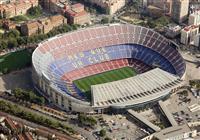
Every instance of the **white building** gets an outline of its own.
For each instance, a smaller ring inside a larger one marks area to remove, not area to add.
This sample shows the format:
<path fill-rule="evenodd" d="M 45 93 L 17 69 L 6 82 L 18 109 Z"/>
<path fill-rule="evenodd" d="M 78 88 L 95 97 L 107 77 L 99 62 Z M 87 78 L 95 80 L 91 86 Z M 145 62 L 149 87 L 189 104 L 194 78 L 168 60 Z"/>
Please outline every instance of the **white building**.
<path fill-rule="evenodd" d="M 159 140 L 184 140 L 192 138 L 195 138 L 197 135 L 197 130 L 189 127 L 187 124 L 183 124 L 185 125 L 177 126 L 169 127 L 161 130 L 161 131 L 156 132 L 151 135 L 148 136 L 140 140 L 156 140 L 154 139 Z"/>
<path fill-rule="evenodd" d="M 200 34 L 197 34 L 195 37 L 194 42 L 194 46 L 199 47 L 200 47 Z"/>
<path fill-rule="evenodd" d="M 200 25 L 200 11 L 195 11 L 194 13 L 190 14 L 188 23 L 190 24 L 188 25 Z"/>
<path fill-rule="evenodd" d="M 181 32 L 181 43 L 186 45 L 191 44 L 195 43 L 194 42 L 195 37 L 199 32 L 199 27 L 194 25 L 190 25 L 192 26 L 188 26 L 182 29 Z"/>
<path fill-rule="evenodd" d="M 185 22 L 183 21 L 187 20 L 188 14 L 189 4 L 189 0 L 173 0 L 172 3 L 172 17 L 175 22 L 180 23 Z"/>

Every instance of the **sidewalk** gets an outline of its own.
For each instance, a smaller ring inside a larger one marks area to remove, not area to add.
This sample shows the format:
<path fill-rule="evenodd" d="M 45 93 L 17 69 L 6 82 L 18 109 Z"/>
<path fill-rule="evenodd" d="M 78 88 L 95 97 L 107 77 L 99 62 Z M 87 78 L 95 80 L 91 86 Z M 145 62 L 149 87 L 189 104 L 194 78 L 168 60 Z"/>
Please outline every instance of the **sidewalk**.
<path fill-rule="evenodd" d="M 2 56 L 12 52 L 20 51 L 28 48 L 35 48 L 36 44 L 28 44 L 30 45 L 25 45 L 14 48 L 10 49 L 6 49 L 0 52 L 0 56 Z"/>
<path fill-rule="evenodd" d="M 23 47 L 17 47 L 17 48 L 2 50 L 4 51 L 0 52 L 0 56 L 2 56 L 12 52 L 20 51 L 26 49 L 26 46 L 21 46 Z"/>

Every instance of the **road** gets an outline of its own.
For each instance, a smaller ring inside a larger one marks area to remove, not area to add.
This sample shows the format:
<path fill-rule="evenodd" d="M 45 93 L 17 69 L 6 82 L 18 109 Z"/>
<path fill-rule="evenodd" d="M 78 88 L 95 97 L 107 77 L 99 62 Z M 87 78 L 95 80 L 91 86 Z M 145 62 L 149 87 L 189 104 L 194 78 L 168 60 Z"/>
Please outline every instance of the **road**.
<path fill-rule="evenodd" d="M 5 99 L 1 97 L 0 96 L 0 100 L 2 100 L 10 103 L 14 105 L 16 105 L 22 109 L 26 111 L 30 111 L 29 112 L 43 116 L 52 120 L 61 122 L 61 123 L 66 125 L 72 128 L 77 132 L 81 134 L 81 135 L 89 140 L 95 140 L 95 138 L 92 134 L 92 132 L 90 132 L 80 127 L 79 127 L 75 124 L 70 123 L 66 121 L 61 121 L 55 118 L 42 113 L 31 109 L 23 106 L 16 103 L 14 103 Z"/>

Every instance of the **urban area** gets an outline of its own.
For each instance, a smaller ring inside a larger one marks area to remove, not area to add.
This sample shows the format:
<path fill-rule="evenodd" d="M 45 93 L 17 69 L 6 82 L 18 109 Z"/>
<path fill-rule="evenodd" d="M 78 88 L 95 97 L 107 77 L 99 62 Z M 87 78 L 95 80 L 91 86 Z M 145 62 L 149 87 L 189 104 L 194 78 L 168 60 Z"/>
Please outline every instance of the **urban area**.
<path fill-rule="evenodd" d="M 0 140 L 200 140 L 200 12 L 200 0 L 0 0 Z"/>

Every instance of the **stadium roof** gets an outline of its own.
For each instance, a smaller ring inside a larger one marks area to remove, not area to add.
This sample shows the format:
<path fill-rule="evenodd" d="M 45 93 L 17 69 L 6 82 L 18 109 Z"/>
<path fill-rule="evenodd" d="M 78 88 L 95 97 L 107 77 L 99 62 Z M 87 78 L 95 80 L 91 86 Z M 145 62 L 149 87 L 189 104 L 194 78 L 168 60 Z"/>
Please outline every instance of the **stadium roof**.
<path fill-rule="evenodd" d="M 92 106 L 97 107 L 107 107 L 111 106 L 116 107 L 124 107 L 141 104 L 147 102 L 158 99 L 159 98 L 165 96 L 169 94 L 171 90 L 179 86 L 182 84 L 182 80 L 178 77 L 158 68 L 157 68 L 136 76 L 121 80 L 92 86 L 91 88 L 92 94 Z"/>

